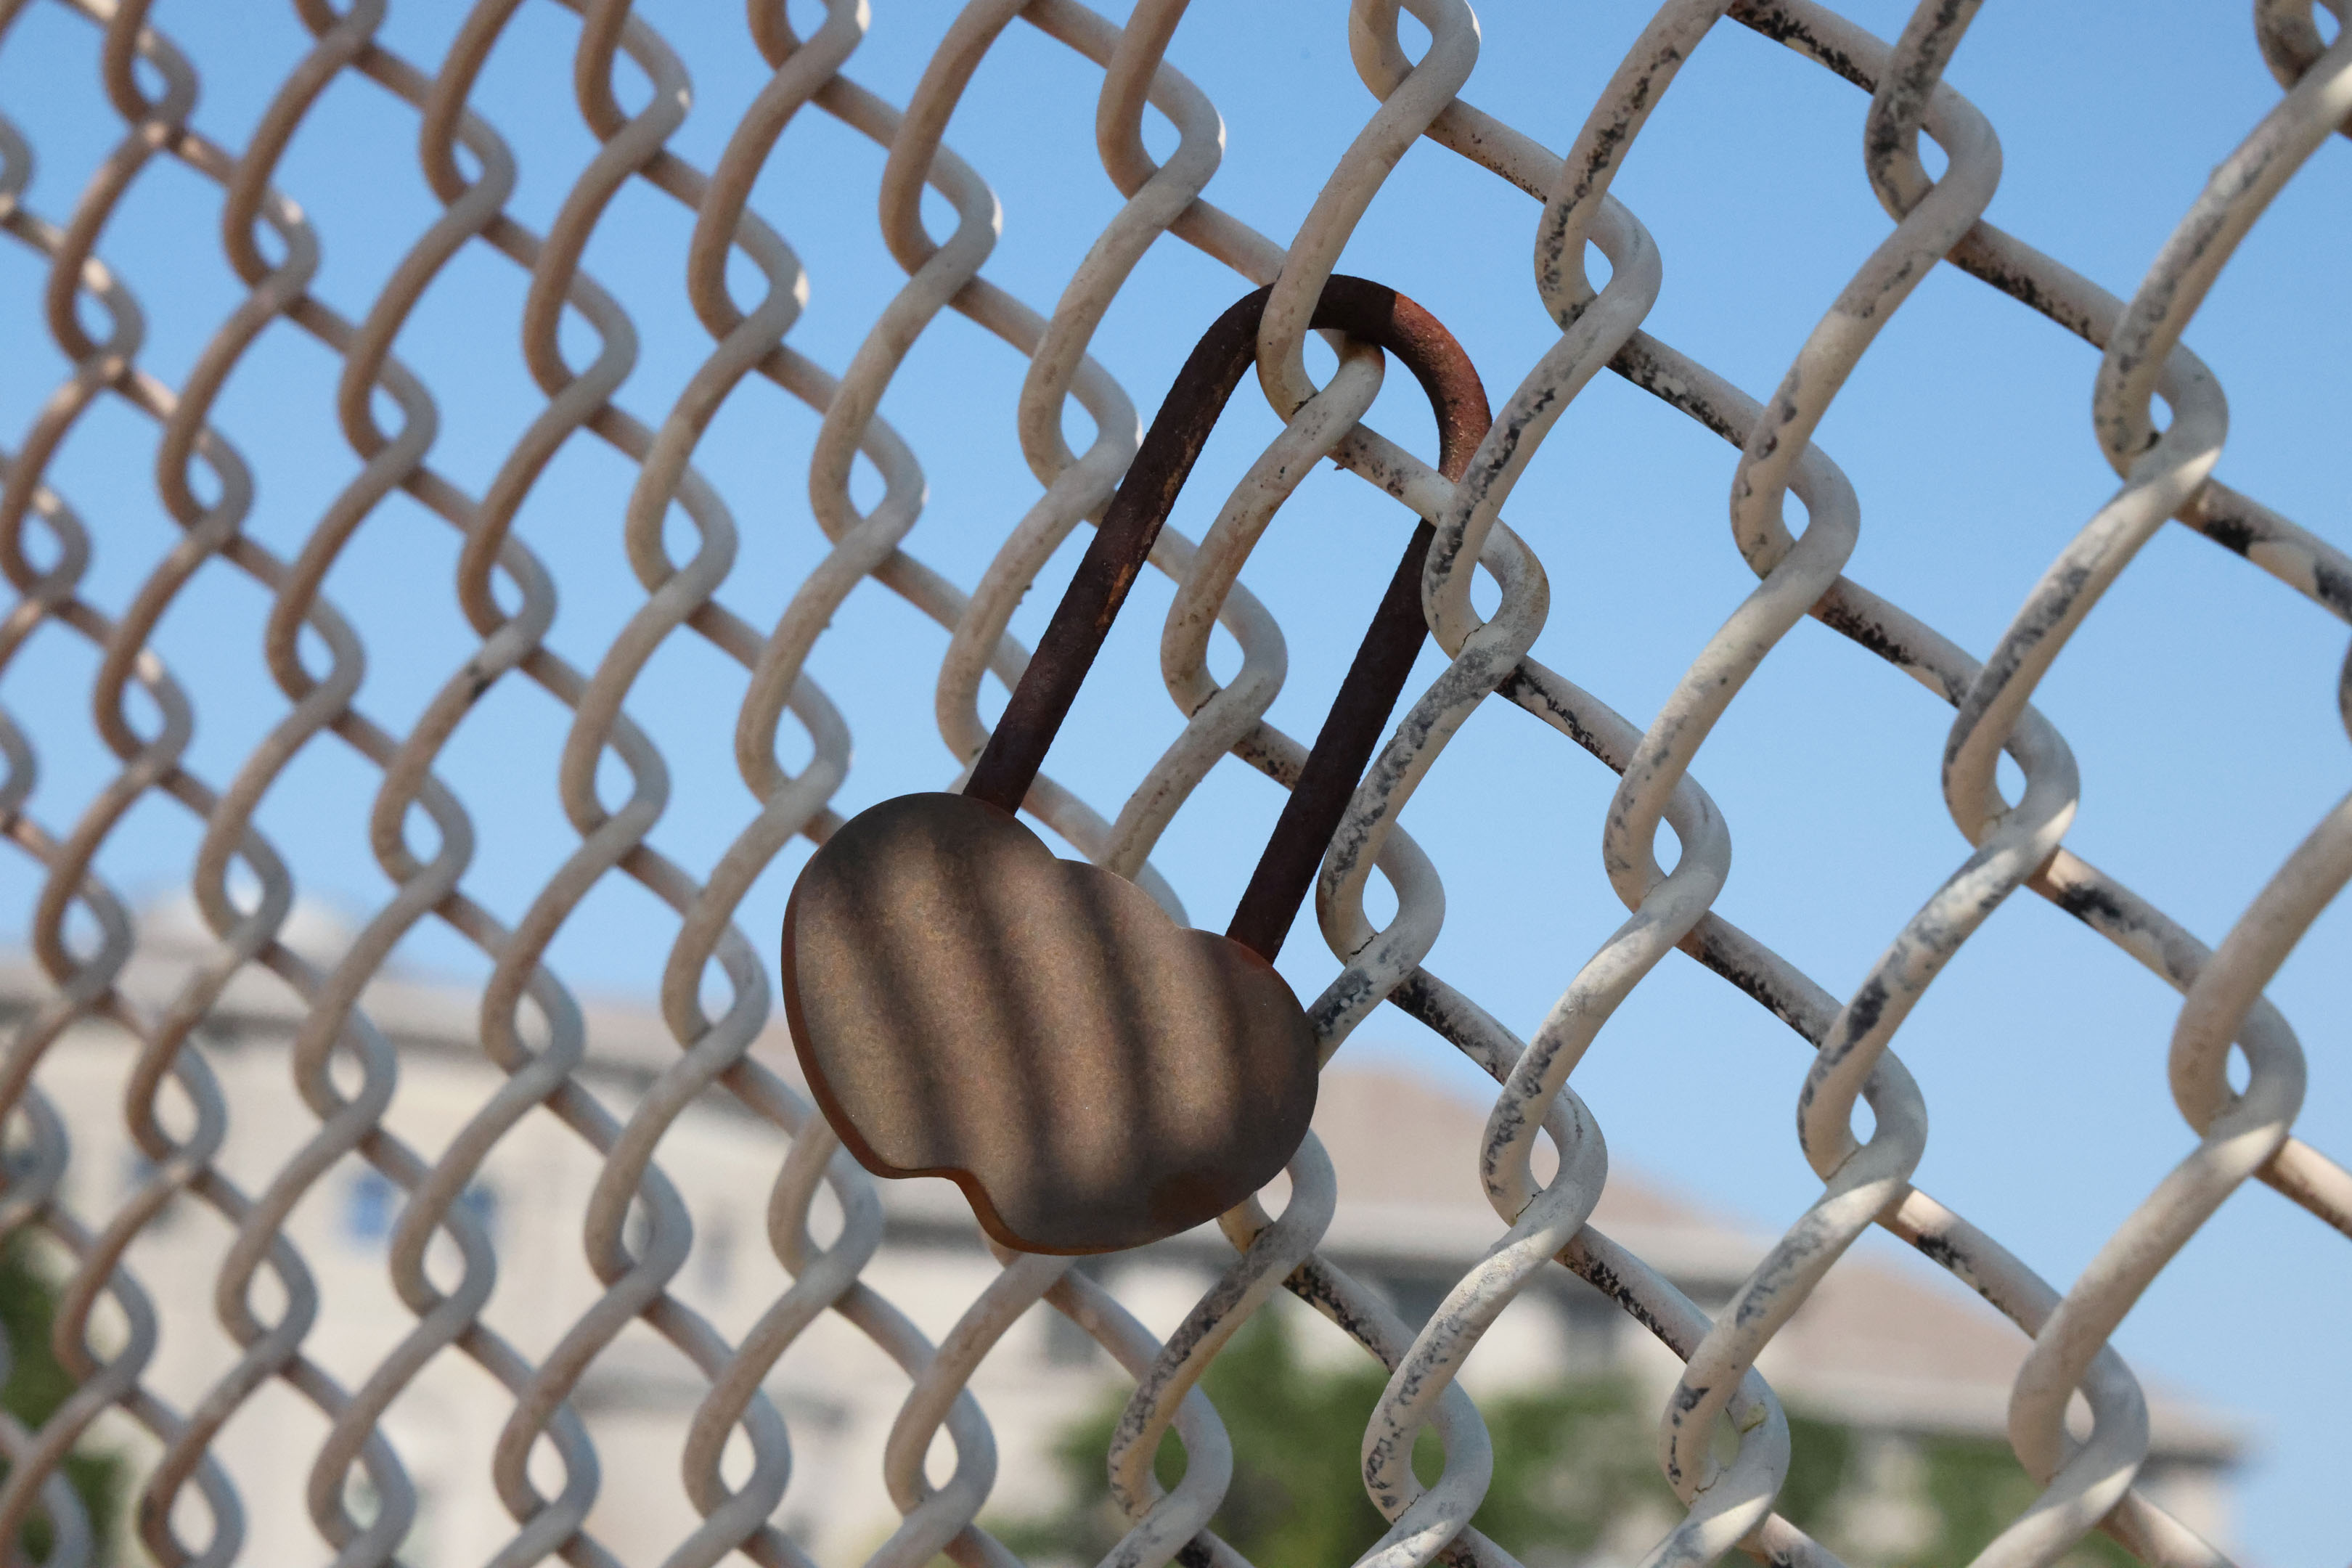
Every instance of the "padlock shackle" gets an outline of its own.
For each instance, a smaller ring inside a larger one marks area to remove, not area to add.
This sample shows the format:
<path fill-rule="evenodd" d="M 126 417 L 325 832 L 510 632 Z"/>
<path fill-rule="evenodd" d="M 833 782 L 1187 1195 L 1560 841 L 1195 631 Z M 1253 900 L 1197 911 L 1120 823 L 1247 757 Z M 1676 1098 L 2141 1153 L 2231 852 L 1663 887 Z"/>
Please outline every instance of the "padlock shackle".
<path fill-rule="evenodd" d="M 1250 293 L 1223 313 L 1197 344 L 1168 394 L 962 793 L 1016 813 L 1230 395 L 1255 360 L 1257 330 L 1271 287 Z M 1276 956 L 1400 694 L 1425 633 L 1419 584 L 1433 527 L 1422 520 L 1415 529 L 1225 934 L 1271 961 Z M 1457 481 L 1492 422 L 1488 403 L 1474 367 L 1454 338 L 1414 300 L 1370 280 L 1335 274 L 1324 289 L 1309 324 L 1381 345 L 1397 355 L 1428 394 L 1440 432 L 1440 472 Z"/>

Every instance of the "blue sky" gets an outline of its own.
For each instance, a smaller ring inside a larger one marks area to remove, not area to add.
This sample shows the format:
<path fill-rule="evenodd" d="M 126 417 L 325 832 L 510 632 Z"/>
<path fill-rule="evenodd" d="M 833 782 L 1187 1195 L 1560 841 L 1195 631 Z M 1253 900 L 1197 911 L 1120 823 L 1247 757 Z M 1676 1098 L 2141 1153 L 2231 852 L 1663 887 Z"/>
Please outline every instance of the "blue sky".
<path fill-rule="evenodd" d="M 2081 763 L 2084 803 L 2068 844 L 2213 942 L 2347 784 L 2334 693 L 2345 628 L 2254 568 L 2177 527 L 2160 533 L 2093 614 L 2037 697 Z M 2022 893 L 1969 943 L 1895 1041 L 1934 1118 L 1918 1180 L 2063 1285 L 2193 1142 L 2164 1083 L 2175 997 L 2092 931 Z M 1929 276 L 1864 361 L 1817 436 L 1861 495 L 1863 533 L 1847 572 L 1981 656 L 2053 556 L 2114 488 L 2089 424 L 2093 350 L 1948 266 Z M 1802 623 L 1738 700 L 1694 769 L 1730 821 L 1735 861 L 1719 910 L 1843 994 L 1966 851 L 1937 792 L 1948 710 L 1862 648 Z M 1727 23 L 1684 70 L 1614 187 L 1659 242 L 1666 282 L 1646 328 L 1760 396 L 1888 225 L 1862 174 L 1863 94 L 1778 47 Z M 2242 5 L 1990 5 L 1947 74 L 2000 133 L 2005 171 L 1990 219 L 2126 297 L 2210 170 L 2277 100 Z M 1643 724 L 1752 582 L 1727 525 L 1732 449 L 1645 395 L 1604 375 L 1561 421 L 1506 511 L 1549 570 L 1554 609 L 1536 654 Z M 2339 1562 L 2352 1544 L 2326 1505 L 2352 1383 L 2352 1247 L 2263 1188 L 2229 1201 L 2124 1323 L 2117 1343 L 2143 1374 L 2247 1416 L 2256 1436 L 2241 1529 L 2252 1563 Z M 1448 921 L 1428 963 L 1524 1035 L 1622 915 L 1598 860 L 1607 770 L 1505 704 L 1473 719 L 1404 816 L 1445 878 Z M 1793 1035 L 1678 954 L 1638 989 L 1576 1074 L 1617 1158 L 1771 1230 L 1818 1192 L 1790 1126 L 1807 1060 Z M 2223 479 L 2341 542 L 2352 319 L 2340 299 L 2352 147 L 2325 146 L 2252 231 L 2187 336 L 2230 395 Z M 1208 195 L 1276 239 L 1287 238 L 1373 103 L 1349 67 L 1339 11 L 1199 0 L 1171 52 L 1223 111 L 1228 155 Z M 948 139 L 998 190 L 1004 224 L 984 275 L 1044 310 L 1119 199 L 1091 155 L 1096 68 L 1017 25 L 981 68 Z M 1552 338 L 1529 274 L 1537 205 L 1427 142 L 1402 160 L 1341 262 L 1415 296 L 1457 333 L 1499 401 Z M 951 314 L 926 331 L 882 405 L 922 460 L 930 497 L 908 549 L 968 586 L 1037 492 L 1013 438 L 1021 357 Z M 1244 578 L 1284 624 L 1292 673 L 1270 717 L 1311 734 L 1410 522 L 1394 503 L 1327 468 L 1284 510 Z M 437 208 L 415 167 L 415 112 L 349 75 L 331 87 L 280 168 L 325 246 L 316 293 L 356 316 Z M 837 372 L 902 279 L 874 230 L 881 149 L 818 113 L 788 131 L 754 197 L 808 267 L 811 302 L 792 342 Z M 516 345 L 524 275 L 477 244 L 436 282 L 400 342 L 441 403 L 436 467 L 478 493 L 540 403 Z M 449 593 L 457 534 L 400 497 L 363 526 L 327 584 L 374 651 L 361 705 L 402 729 L 475 646 Z M 857 736 L 844 811 L 952 776 L 929 707 L 944 632 L 871 584 L 854 594 L 810 663 Z M 488 695 L 443 759 L 479 831 L 467 889 L 510 920 L 577 842 L 554 805 L 553 761 L 567 715 L 512 679 Z M 247 355 L 215 416 L 260 476 L 251 532 L 288 555 L 359 465 L 331 422 L 332 357 L 280 322 Z M 761 384 L 734 395 L 698 453 L 744 535 L 722 601 L 765 625 L 823 549 L 804 493 L 815 416 Z M 217 188 L 159 160 L 110 226 L 101 253 L 149 305 L 147 368 L 175 384 L 241 294 L 219 252 Z M 655 657 L 629 704 L 671 760 L 674 798 L 652 841 L 689 868 L 709 868 L 752 812 L 729 752 L 741 672 L 685 635 Z M 1494 6 L 1466 99 L 1561 150 L 1645 16 L 1638 6 Z M 584 667 L 643 598 L 617 540 L 628 466 L 575 438 L 526 504 L 519 531 L 556 572 L 562 605 L 551 641 Z M 58 5 L 35 5 L 0 46 L 0 103 L 39 151 L 27 204 L 58 221 L 121 129 L 98 92 L 95 30 Z M 286 708 L 259 663 L 260 588 L 218 563 L 199 574 L 157 636 L 199 712 L 191 766 L 221 783 Z M 691 215 L 639 183 L 616 200 L 587 258 L 638 322 L 642 356 L 619 401 L 656 421 L 709 347 L 678 286 Z M 542 231 L 594 145 L 570 100 L 571 14 L 532 3 L 508 31 L 475 99 L 520 161 L 515 216 Z M 1110 810 L 1181 725 L 1155 676 L 1163 582 L 1139 589 L 1048 766 Z M 119 610 L 175 533 L 152 495 L 153 428 L 116 402 L 85 418 L 51 475 L 100 532 L 89 595 Z M 326 739 L 287 772 L 258 818 L 309 889 L 363 913 L 390 895 L 362 832 L 375 770 Z M 1160 241 L 1094 345 L 1147 416 L 1198 331 L 1247 285 L 1178 241 Z M 93 653 L 52 627 L 0 679 L 44 756 L 34 815 L 61 830 L 112 773 L 86 714 Z M 305 41 L 290 15 L 163 0 L 155 16 L 205 69 L 196 125 L 236 147 Z M 1228 761 L 1180 816 L 1155 858 L 1202 925 L 1221 926 L 1279 805 L 1273 785 Z M 2352 921 L 2339 906 L 2318 923 L 2271 989 L 2312 1058 L 2303 1136 L 2352 1156 L 2343 1044 Z M 646 5 L 693 71 L 697 105 L 672 148 L 707 169 L 764 75 L 730 6 Z M 609 878 L 565 926 L 551 956 L 583 991 L 649 990 L 677 921 L 640 889 Z M 67 367 L 37 331 L 40 267 L 17 245 L 0 246 L 0 443 L 11 450 Z M 184 809 L 151 799 L 119 829 L 100 868 L 141 893 L 184 877 L 197 831 Z M 1176 520 L 1195 535 L 1276 422 L 1245 385 Z M 903 103 L 947 12 L 887 12 L 850 74 Z M 1391 1010 L 1345 1047 L 1478 1092 L 1480 1075 Z M 448 4 L 395 6 L 383 37 L 412 58 L 436 59 L 461 14 Z M 1372 423 L 1427 453 L 1431 422 L 1408 378 L 1391 375 Z M 802 845 L 756 887 L 739 920 L 767 952 Z M 405 949 L 416 965 L 478 974 L 482 959 L 450 931 L 426 928 Z M 1310 995 L 1337 967 L 1303 922 L 1283 968 Z M 1033 640 L 1076 554 L 1066 549 L 1013 623 Z M 0 910 L 26 909 L 36 882 L 19 858 L 0 864 Z M 1906 8 L 1861 0 L 1847 14 L 1892 38 Z"/>

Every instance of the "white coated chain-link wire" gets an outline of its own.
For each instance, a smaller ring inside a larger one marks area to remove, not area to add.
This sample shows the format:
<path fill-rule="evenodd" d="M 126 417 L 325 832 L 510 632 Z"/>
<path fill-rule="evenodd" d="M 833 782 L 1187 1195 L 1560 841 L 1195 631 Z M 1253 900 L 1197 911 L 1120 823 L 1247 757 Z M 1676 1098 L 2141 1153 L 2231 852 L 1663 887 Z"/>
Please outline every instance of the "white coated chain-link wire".
<path fill-rule="evenodd" d="M 1341 24 L 1374 105 L 1286 246 L 1202 195 L 1224 154 L 1210 96 L 1165 60 L 1184 0 L 1140 0 L 1123 26 L 1073 0 L 971 0 L 947 29 L 903 108 L 848 74 L 870 25 L 859 0 L 829 0 L 804 39 L 779 0 L 752 0 L 746 43 L 770 73 L 707 171 L 670 150 L 690 112 L 684 65 L 624 0 L 561 0 L 579 16 L 574 89 L 595 150 L 542 234 L 513 212 L 517 161 L 475 90 L 518 13 L 550 0 L 480 0 L 429 69 L 377 40 L 387 0 L 296 0 L 312 44 L 233 149 L 192 128 L 196 68 L 135 0 L 0 3 L 0 40 L 29 8 L 72 9 L 103 30 L 102 81 L 121 136 L 68 215 L 24 205 L 34 150 L 0 118 L 0 224 L 46 270 L 42 331 L 73 367 L 0 457 L 1 673 L 39 628 L 57 626 L 97 657 L 89 696 L 114 772 L 75 820 L 47 826 L 27 813 L 38 759 L 18 719 L 0 710 L 8 837 L 40 872 L 26 926 L 48 992 L 10 1027 L 0 1100 L 11 1114 L 2 1227 L 43 1235 L 71 1258 L 57 1342 L 76 1392 L 37 1430 L 0 1418 L 0 1542 L 37 1514 L 60 1565 L 90 1560 L 90 1522 L 61 1466 L 103 1415 L 118 1411 L 154 1438 L 134 1528 L 158 1562 L 248 1561 L 242 1502 L 210 1449 L 226 1423 L 275 1384 L 324 1423 L 299 1458 L 318 1534 L 337 1562 L 392 1562 L 419 1507 L 383 1416 L 429 1363 L 473 1362 L 510 1396 L 495 1485 L 514 1528 L 495 1561 L 620 1561 L 589 1529 L 601 1461 L 575 1397 L 606 1351 L 641 1323 L 681 1353 L 705 1382 L 681 1456 L 698 1524 L 667 1562 L 806 1563 L 775 1519 L 792 1493 L 796 1433 L 764 1390 L 819 1318 L 837 1316 L 903 1372 L 907 1391 L 882 1456 L 900 1522 L 867 1561 L 1017 1562 L 977 1522 L 999 1466 L 970 1381 L 1004 1333 L 1043 1300 L 1098 1342 L 1134 1380 L 1107 1456 L 1108 1489 L 1130 1527 L 1109 1560 L 1126 1568 L 1244 1561 L 1208 1531 L 1234 1456 L 1197 1384 L 1245 1320 L 1286 1288 L 1353 1337 L 1390 1381 L 1363 1436 L 1362 1475 L 1390 1529 L 1364 1561 L 1504 1567 L 1506 1549 L 1468 1528 L 1494 1468 L 1492 1440 L 1455 1378 L 1489 1327 L 1558 1266 L 1594 1285 L 1687 1364 L 1661 1418 L 1658 1457 L 1685 1511 L 1646 1563 L 1704 1563 L 1742 1546 L 1769 1562 L 1835 1560 L 1774 1512 L 1790 1430 L 1758 1356 L 1864 1229 L 1889 1229 L 1984 1297 L 2032 1342 L 2010 1408 L 2010 1436 L 2041 1498 L 1977 1560 L 2051 1563 L 2102 1528 L 2151 1564 L 2214 1564 L 2220 1553 L 2132 1489 L 2149 1441 L 2146 1404 L 2108 1339 L 2142 1291 L 2229 1194 L 2250 1177 L 2352 1237 L 2352 1175 L 2293 1136 L 2305 1067 L 2294 1032 L 2261 993 L 2305 931 L 2352 875 L 2352 796 L 2315 827 L 2210 950 L 2062 844 L 2080 794 L 2064 740 L 2031 705 L 2071 634 L 2134 555 L 2171 518 L 2212 536 L 2340 618 L 2352 619 L 2352 560 L 2215 479 L 2227 410 L 2220 386 L 2179 342 L 2235 243 L 2352 107 L 2352 30 L 2327 44 L 2304 5 L 2263 0 L 2258 44 L 2284 89 L 2122 302 L 1982 218 L 2000 176 L 1985 116 L 1941 79 L 1978 0 L 1927 0 L 1891 46 L 1807 0 L 1672 0 L 1658 9 L 1562 154 L 1467 102 L 1480 29 L 1465 0 L 1355 0 Z M 1441 1034 L 1498 1081 L 1478 1163 L 1500 1233 L 1417 1332 L 1318 1250 L 1339 1194 L 1310 1134 L 1278 1215 L 1253 1202 L 1224 1220 L 1234 1259 L 1164 1342 L 1070 1260 L 1015 1256 L 937 1344 L 863 1278 L 883 1236 L 870 1183 L 798 1092 L 750 1052 L 772 1019 L 761 934 L 736 918 L 759 879 L 796 839 L 832 832 L 851 734 L 806 669 L 837 610 L 871 578 L 948 634 L 936 723 L 959 766 L 986 741 L 986 677 L 1010 685 L 1028 656 L 1006 630 L 1023 595 L 1079 524 L 1099 521 L 1139 437 L 1138 399 L 1088 353 L 1144 252 L 1164 235 L 1272 288 L 1257 343 L 1260 384 L 1285 427 L 1196 542 L 1171 528 L 1151 556 L 1175 585 L 1160 649 L 1179 738 L 1108 812 L 1041 776 L 1029 806 L 1045 824 L 1183 913 L 1150 857 L 1181 806 L 1228 752 L 1286 785 L 1306 757 L 1267 718 L 1286 668 L 1281 628 L 1237 577 L 1276 508 L 1330 458 L 1436 524 L 1423 602 L 1446 662 L 1412 694 L 1324 862 L 1316 912 L 1343 970 L 1309 1005 L 1326 1058 L 1384 999 Z M 2069 1288 L 2043 1280 L 1911 1180 L 1926 1144 L 1924 1100 L 1892 1037 L 1963 942 L 2021 887 L 2088 923 L 2184 994 L 2168 1066 L 2192 1147 Z M 1863 516 L 1852 485 L 1812 437 L 1872 342 L 1940 258 L 2048 316 L 2104 351 L 2095 388 L 2096 439 L 2121 480 L 1981 661 L 1843 574 Z M 1969 855 L 1840 1000 L 1714 911 L 1732 829 L 1694 772 L 1709 734 L 1791 627 L 1809 614 L 1956 708 L 1943 793 Z M 1660 252 L 1637 216 L 1609 193 L 1675 74 L 1718 26 L 1744 25 L 1870 93 L 1864 171 L 1893 226 L 1760 402 L 1643 330 L 1660 288 Z M 1800 1137 L 1822 1187 L 1714 1320 L 1590 1223 L 1609 1159 L 1573 1068 L 1613 1011 L 1678 946 L 1817 1048 L 1800 1089 Z M 1736 449 L 1732 542 L 1758 578 L 1645 727 L 1531 658 L 1549 589 L 1536 546 L 1502 519 L 1518 478 L 1578 395 L 1612 371 L 1722 437 Z M 1304 353 L 1312 306 L 1397 161 L 1424 136 L 1532 198 L 1538 295 L 1557 329 L 1456 484 L 1360 422 L 1381 388 L 1379 354 L 1346 342 L 1326 384 Z M 1489 698 L 1523 708 L 1621 775 L 1602 832 L 1609 882 L 1628 910 L 1524 1043 L 1425 967 L 1446 912 L 1432 859 L 1397 825 L 1449 742 Z M 955 110 L 982 61 L 1016 26 L 1074 52 L 1100 72 L 1095 132 L 1123 202 L 1048 311 L 985 277 L 996 197 L 947 142 Z M 927 486 L 916 452 L 877 412 L 923 333 L 947 310 L 1009 344 L 1027 363 L 1015 412 L 1020 450 L 1042 488 L 968 593 L 907 551 Z M 352 78 L 410 112 L 437 213 L 357 319 L 313 294 L 320 242 L 279 164 L 320 100 Z M 880 233 L 905 279 L 836 372 L 792 345 L 809 282 L 787 237 L 751 205 L 795 117 L 814 109 L 878 147 Z M 600 1296 L 534 1357 L 484 1320 L 499 1258 L 463 1197 L 490 1154 L 534 1108 L 545 1107 L 598 1166 L 583 1217 Z M 566 711 L 560 798 L 577 842 L 510 926 L 474 900 L 467 804 L 436 769 L 488 690 L 538 687 Z M 478 495 L 436 467 L 434 392 L 398 353 L 403 327 L 461 256 L 520 268 L 521 342 L 542 403 Z M 456 597 L 477 641 L 404 730 L 360 706 L 367 648 L 324 584 L 388 497 L 403 494 L 455 532 Z M 769 1242 L 792 1278 L 732 1340 L 672 1290 L 694 1231 L 660 1153 L 665 1134 L 707 1090 L 773 1130 Z M 263 333 L 288 322 L 339 363 L 336 414 L 359 469 L 288 556 L 247 531 L 257 492 L 214 405 Z M 771 626 L 722 599 L 739 524 L 697 451 L 729 400 L 755 378 L 819 421 L 806 480 L 826 549 Z M 505 1080 L 428 1159 L 387 1124 L 401 1050 L 362 1004 L 396 946 L 429 923 L 479 949 L 481 1047 Z M 638 885 L 674 913 L 660 1015 L 678 1047 L 625 1115 L 583 1082 L 583 1006 L 545 955 L 568 920 L 608 879 Z M 146 369 L 141 302 L 104 260 L 109 223 L 152 168 L 172 162 L 218 187 L 222 251 L 245 292 L 177 386 Z M 307 748 L 341 744 L 374 772 L 369 847 L 396 889 L 330 965 L 285 940 L 296 875 L 253 824 Z M 225 782 L 193 769 L 195 704 L 151 646 L 175 597 L 216 559 L 258 585 L 283 716 Z M 629 710 L 648 663 L 691 637 L 744 672 L 732 757 L 749 799 L 740 826 L 708 866 L 689 867 L 649 842 L 670 804 L 669 762 Z M 305 1345 L 333 1311 L 288 1232 L 289 1218 L 331 1167 L 364 1161 L 403 1194 L 388 1276 L 413 1322 L 355 1387 L 333 1378 Z M 622 541 L 642 596 L 585 665 L 557 653 L 554 580 L 515 520 L 561 448 L 583 432 L 630 466 Z M 47 481 L 51 458 L 93 408 L 114 401 L 159 434 L 156 494 L 179 531 L 119 616 L 84 595 L 94 530 Z M 585 268 L 599 226 L 639 183 L 691 216 L 685 294 L 710 341 L 666 409 L 617 402 L 640 354 L 622 300 Z M 202 1029 L 232 981 L 266 972 L 299 1008 L 293 1083 L 313 1120 L 295 1153 L 257 1186 L 223 1168 L 238 1133 Z M 202 840 L 190 880 L 212 949 L 160 1006 L 121 986 L 137 942 L 126 900 L 92 868 L 134 810 L 169 799 Z M 238 1354 L 186 1408 L 148 1386 L 160 1290 L 196 1281 L 142 1281 L 125 1253 L 176 1199 L 214 1210 L 235 1235 L 208 1295 Z M 141 1178 L 113 1212 L 83 1215 L 66 1202 L 75 1131 L 34 1080 L 69 1028 L 113 1030 L 133 1047 L 122 1105 Z M 1242 652 L 1222 682 L 1209 672 L 1212 627 L 1223 624 Z M 1172 1429 L 1188 1463 L 1173 1491 L 1152 1472 Z M 1164 163 L 1143 138 L 1147 105 L 1178 135 Z M 1410 1461 L 1433 1427 L 1445 1452 L 1425 1487 Z M 1377 868 L 1397 901 L 1385 922 L 1366 912 Z M 1094 430 L 1082 452 L 1064 434 L 1071 399 Z M 1408 9 L 1430 35 L 1412 58 L 1398 37 Z M 862 457 L 880 475 L 862 508 L 851 483 Z M 2015 800 L 1995 780 L 2004 752 L 2022 770 Z M 569 311 L 594 341 L 575 353 L 559 331 Z M 428 1249 L 453 1245 L 458 1267 L 428 1268 Z"/>

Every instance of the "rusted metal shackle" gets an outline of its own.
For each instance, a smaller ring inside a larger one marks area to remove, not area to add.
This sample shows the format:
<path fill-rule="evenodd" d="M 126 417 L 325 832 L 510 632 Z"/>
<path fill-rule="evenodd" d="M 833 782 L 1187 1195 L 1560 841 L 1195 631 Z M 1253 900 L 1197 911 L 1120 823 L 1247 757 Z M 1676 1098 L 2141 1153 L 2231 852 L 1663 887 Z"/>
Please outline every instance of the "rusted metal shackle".
<path fill-rule="evenodd" d="M 1433 529 L 1419 521 L 1224 936 L 1178 927 L 1139 888 L 1095 866 L 1058 859 L 1014 816 L 1223 407 L 1252 363 L 1268 288 L 1224 311 L 1186 360 L 962 793 L 903 795 L 861 813 L 835 832 L 804 867 L 788 904 L 782 937 L 784 1003 L 795 1047 L 821 1110 L 859 1163 L 880 1176 L 945 1175 L 961 1185 L 990 1236 L 1021 1250 L 1078 1255 L 1140 1246 L 1214 1218 L 1264 1185 L 1295 1153 L 1312 1115 L 1318 1071 L 1314 1037 L 1302 1007 L 1272 966 L 1426 635 L 1419 584 Z M 1491 421 L 1482 384 L 1456 341 L 1420 306 L 1378 283 L 1332 277 L 1310 321 L 1394 352 L 1429 395 L 1441 433 L 1440 471 L 1458 479 Z"/>

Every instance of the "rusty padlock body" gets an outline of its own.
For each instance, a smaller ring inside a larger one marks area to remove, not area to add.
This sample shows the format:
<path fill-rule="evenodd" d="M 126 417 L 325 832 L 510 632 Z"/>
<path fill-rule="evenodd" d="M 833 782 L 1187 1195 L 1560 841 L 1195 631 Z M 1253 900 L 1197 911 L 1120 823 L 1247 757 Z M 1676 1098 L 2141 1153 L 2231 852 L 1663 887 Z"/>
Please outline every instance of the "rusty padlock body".
<path fill-rule="evenodd" d="M 907 795 L 869 808 L 840 827 L 803 868 L 784 915 L 782 958 L 785 1008 L 795 1047 L 819 1107 L 853 1156 L 878 1176 L 945 1175 L 962 1188 L 987 1234 L 1021 1251 L 1084 1255 L 1140 1246 L 1215 1218 L 1268 1182 L 1298 1148 L 1313 1110 L 1319 1064 L 1305 1011 L 1272 966 L 1426 635 L 1419 586 L 1433 527 L 1419 521 L 1224 937 L 1179 927 L 1138 887 L 1095 866 L 1059 859 L 1014 816 L 1222 410 L 1255 358 L 1255 335 L 1271 290 L 1262 288 L 1226 310 L 1196 346 L 1162 405 L 962 793 Z M 1429 394 L 1441 435 L 1440 471 L 1458 479 L 1491 421 L 1482 385 L 1461 346 L 1418 304 L 1367 279 L 1331 278 L 1311 322 L 1388 348 Z"/>

